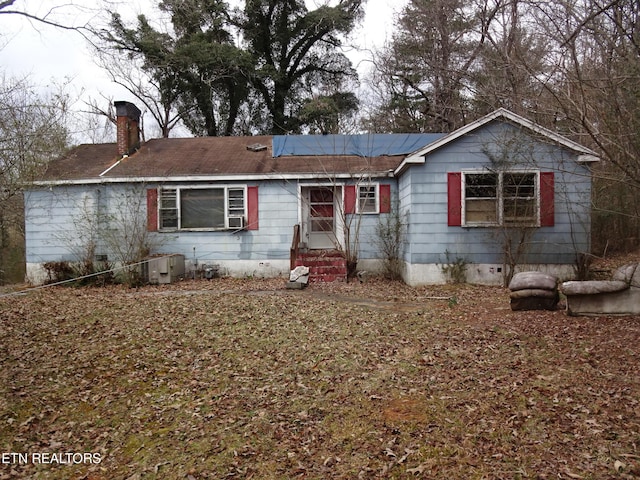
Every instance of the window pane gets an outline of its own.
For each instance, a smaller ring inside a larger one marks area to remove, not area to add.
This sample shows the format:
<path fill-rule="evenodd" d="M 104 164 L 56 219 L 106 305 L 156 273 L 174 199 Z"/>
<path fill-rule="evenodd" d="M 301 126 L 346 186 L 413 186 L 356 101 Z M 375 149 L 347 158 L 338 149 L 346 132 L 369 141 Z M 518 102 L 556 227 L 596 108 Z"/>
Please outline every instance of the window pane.
<path fill-rule="evenodd" d="M 334 216 L 333 191 L 332 189 L 320 187 L 321 188 L 314 188 L 310 190 L 310 213 L 311 219 L 310 226 L 312 232 L 329 232 L 333 231 L 334 225 Z"/>
<path fill-rule="evenodd" d="M 320 205 L 315 205 L 311 207 L 311 217 L 322 217 L 333 218 L 334 214 L 334 208 L 332 204 L 323 205 L 319 204 Z"/>
<path fill-rule="evenodd" d="M 536 210 L 535 212 L 536 204 L 535 199 L 519 199 L 504 199 L 504 221 L 508 224 L 514 224 L 531 223 L 536 220 Z"/>
<path fill-rule="evenodd" d="M 474 224 L 494 224 L 498 223 L 498 174 L 494 173 L 484 173 L 480 174 L 465 174 L 465 223 Z"/>
<path fill-rule="evenodd" d="M 244 189 L 229 189 L 228 194 L 228 205 L 229 215 L 240 215 L 244 214 Z"/>
<path fill-rule="evenodd" d="M 315 188 L 310 191 L 310 201 L 313 203 L 333 203 L 333 191 L 328 188 Z"/>
<path fill-rule="evenodd" d="M 333 232 L 333 219 L 312 219 L 311 222 L 311 232 Z"/>
<path fill-rule="evenodd" d="M 161 210 L 160 213 L 161 217 L 160 228 L 178 228 L 178 218 L 177 209 L 173 209 L 169 210 Z"/>
<path fill-rule="evenodd" d="M 516 173 L 508 172 L 503 175 L 503 205 L 504 211 L 503 215 L 504 223 L 509 225 L 520 224 L 531 224 L 536 221 L 535 174 L 531 173 Z"/>
<path fill-rule="evenodd" d="M 161 209 L 170 208 L 177 208 L 177 193 L 176 189 L 162 189 L 161 192 Z"/>
<path fill-rule="evenodd" d="M 498 175 L 493 173 L 489 173 L 485 174 L 465 174 L 465 198 L 495 198 L 497 195 Z"/>
<path fill-rule="evenodd" d="M 466 199 L 465 206 L 466 206 L 465 215 L 465 222 L 470 223 L 490 223 L 492 224 L 497 223 L 497 201 L 494 199 Z"/>
<path fill-rule="evenodd" d="M 185 189 L 180 191 L 181 221 L 181 228 L 225 228 L 225 220 L 224 189 Z"/>
<path fill-rule="evenodd" d="M 160 228 L 165 229 L 169 229 L 178 228 L 177 192 L 177 189 L 162 189 L 160 195 Z"/>
<path fill-rule="evenodd" d="M 376 213 L 376 186 L 359 186 L 359 211 L 363 213 Z"/>
<path fill-rule="evenodd" d="M 311 218 L 310 225 L 311 232 L 332 232 L 334 228 L 334 197 L 332 188 L 318 187 L 310 190 L 310 214 Z"/>
<path fill-rule="evenodd" d="M 505 173 L 503 179 L 503 194 L 505 198 L 510 197 L 518 197 L 531 198 L 535 196 L 535 175 L 530 173 Z"/>

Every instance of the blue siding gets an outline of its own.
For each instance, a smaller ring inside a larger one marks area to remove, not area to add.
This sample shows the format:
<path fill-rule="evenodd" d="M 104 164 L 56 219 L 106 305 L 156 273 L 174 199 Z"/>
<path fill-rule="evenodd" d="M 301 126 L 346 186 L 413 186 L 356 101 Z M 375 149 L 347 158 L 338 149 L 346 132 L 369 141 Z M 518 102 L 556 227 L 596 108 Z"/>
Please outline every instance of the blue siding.
<path fill-rule="evenodd" d="M 65 260 L 77 262 L 89 238 L 88 234 L 98 218 L 110 218 L 113 223 L 123 223 L 113 219 L 127 215 L 131 217 L 140 216 L 134 222 L 146 224 L 146 189 L 157 185 L 136 186 L 113 184 L 98 186 L 57 187 L 50 189 L 31 190 L 25 193 L 26 210 L 25 214 L 27 263 L 36 263 Z M 150 234 L 154 253 L 182 253 L 189 259 L 194 258 L 194 246 L 196 258 L 205 258 L 211 260 L 248 260 L 281 259 L 288 258 L 293 226 L 298 220 L 296 185 L 277 182 L 265 182 L 259 186 L 259 230 L 233 233 L 229 231 L 207 232 L 154 232 Z M 97 234 L 97 254 L 113 255 Z"/>
<path fill-rule="evenodd" d="M 380 222 L 384 222 L 390 214 L 384 213 L 380 214 L 362 214 L 348 215 L 347 221 L 351 226 L 352 231 L 359 230 L 358 237 L 358 259 L 363 260 L 379 259 L 380 255 L 379 248 L 377 244 L 377 229 Z M 375 179 L 373 180 L 381 185 L 386 184 L 390 185 L 391 203 L 392 212 L 398 205 L 398 190 L 396 180 L 391 178 Z"/>
<path fill-rule="evenodd" d="M 125 222 L 146 226 L 146 189 L 159 186 L 154 184 L 139 185 L 106 184 L 98 186 L 76 186 L 34 190 L 26 192 L 27 263 L 38 263 L 64 260 L 79 261 L 84 253 L 92 230 L 97 247 L 95 253 L 113 258 L 114 254 L 98 229 L 116 229 Z M 186 231 L 150 232 L 149 237 L 152 247 L 152 253 L 181 253 L 189 260 L 208 261 L 249 260 L 259 261 L 288 259 L 293 233 L 293 226 L 300 221 L 298 189 L 307 183 L 284 181 L 264 181 L 259 184 L 259 230 L 233 231 Z M 359 222 L 359 256 L 363 259 L 373 259 L 379 256 L 375 244 L 376 228 L 382 215 L 348 215 L 353 230 Z M 398 194 L 394 179 L 386 179 L 380 182 L 391 184 L 391 197 L 396 199 Z M 129 220 L 122 220 L 125 215 Z"/>
<path fill-rule="evenodd" d="M 560 147 L 536 139 L 505 123 L 493 122 L 470 133 L 429 154 L 424 164 L 409 166 L 399 178 L 375 179 L 381 184 L 391 184 L 392 205 L 409 221 L 403 250 L 405 262 L 416 265 L 443 264 L 449 252 L 449 262 L 460 258 L 471 264 L 503 264 L 501 228 L 451 227 L 447 225 L 447 173 L 492 167 L 489 155 L 500 156 L 500 147 L 506 145 L 514 158 L 512 168 L 527 168 L 555 172 L 555 226 L 538 228 L 529 241 L 527 256 L 521 263 L 540 264 L 573 264 L 576 252 L 589 252 L 591 179 L 588 168 L 577 164 L 574 154 Z M 159 185 L 102 184 L 96 185 L 55 187 L 29 190 L 25 194 L 26 255 L 29 264 L 63 260 L 78 261 L 91 239 L 96 239 L 96 254 L 114 255 L 101 232 L 112 229 L 121 215 L 127 215 L 130 222 L 147 225 L 146 191 Z M 283 180 L 255 182 L 224 182 L 219 185 L 258 186 L 259 229 L 243 231 L 187 232 L 151 232 L 152 253 L 182 253 L 187 259 L 205 263 L 214 261 L 282 261 L 279 265 L 287 265 L 294 225 L 300 222 L 300 188 L 314 183 Z M 353 230 L 359 222 L 359 260 L 369 260 L 381 257 L 376 242 L 376 227 L 386 214 L 376 215 L 354 215 L 347 217 Z M 331 179 L 317 179 L 321 183 Z M 509 143 L 518 137 L 518 143 Z"/>
<path fill-rule="evenodd" d="M 412 248 L 405 255 L 405 260 L 414 264 L 444 263 L 446 251 L 450 253 L 450 260 L 461 258 L 470 263 L 503 263 L 503 255 L 501 248 L 505 229 L 498 227 L 489 228 L 471 227 L 448 227 L 447 222 L 447 173 L 486 167 L 497 168 L 486 153 L 488 149 L 499 149 L 501 145 L 509 145 L 510 151 L 521 151 L 513 155 L 511 168 L 525 168 L 555 172 L 555 226 L 538 228 L 531 238 L 523 263 L 542 264 L 573 264 L 576 251 L 589 251 L 590 211 L 590 178 L 588 169 L 576 163 L 574 155 L 560 147 L 538 141 L 512 126 L 500 123 L 492 123 L 443 147 L 427 156 L 425 165 L 410 166 L 399 181 L 403 195 L 401 205 L 410 206 L 408 241 Z M 510 145 L 508 141 L 516 138 L 518 145 Z"/>
<path fill-rule="evenodd" d="M 181 253 L 188 259 L 196 259 L 200 261 L 251 260 L 261 261 L 268 260 L 288 259 L 294 224 L 298 223 L 297 194 L 297 186 L 291 182 L 260 182 L 258 193 L 259 229 L 234 232 L 230 231 L 202 232 L 159 232 L 154 235 L 158 240 L 158 253 Z"/>
<path fill-rule="evenodd" d="M 102 189 L 98 187 L 57 187 L 52 189 L 30 190 L 25 192 L 25 219 L 26 259 L 27 263 L 39 263 L 64 260 L 73 261 L 78 260 L 84 247 L 95 214 L 100 210 Z"/>

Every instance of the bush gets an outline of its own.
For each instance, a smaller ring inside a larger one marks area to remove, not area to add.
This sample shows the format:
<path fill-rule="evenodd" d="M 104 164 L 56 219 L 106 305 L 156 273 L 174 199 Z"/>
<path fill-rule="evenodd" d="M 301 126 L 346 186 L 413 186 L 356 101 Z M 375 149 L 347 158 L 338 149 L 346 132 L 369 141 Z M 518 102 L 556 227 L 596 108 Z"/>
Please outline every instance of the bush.
<path fill-rule="evenodd" d="M 406 214 L 401 214 L 397 209 L 393 209 L 389 214 L 381 217 L 376 227 L 376 236 L 375 243 L 379 250 L 383 261 L 383 274 L 385 278 L 392 280 L 401 280 L 403 263 L 401 257 L 406 231 Z"/>
<path fill-rule="evenodd" d="M 451 261 L 451 255 L 448 249 L 445 253 L 446 262 L 441 265 L 441 271 L 446 278 L 448 283 L 459 284 L 466 283 L 466 272 L 468 263 L 465 259 L 458 257 Z"/>
<path fill-rule="evenodd" d="M 77 263 L 73 263 L 68 261 L 58 261 L 54 262 L 47 262 L 43 266 L 47 272 L 47 277 L 46 284 L 50 284 L 64 282 L 68 281 L 74 285 L 88 285 L 101 286 L 116 283 L 116 279 L 111 266 L 108 262 L 100 262 L 96 263 L 85 261 Z"/>
<path fill-rule="evenodd" d="M 45 283 L 49 284 L 67 281 L 72 279 L 76 277 L 74 269 L 70 262 L 66 261 L 56 261 L 54 262 L 46 262 L 43 266 L 47 272 L 47 279 Z"/>

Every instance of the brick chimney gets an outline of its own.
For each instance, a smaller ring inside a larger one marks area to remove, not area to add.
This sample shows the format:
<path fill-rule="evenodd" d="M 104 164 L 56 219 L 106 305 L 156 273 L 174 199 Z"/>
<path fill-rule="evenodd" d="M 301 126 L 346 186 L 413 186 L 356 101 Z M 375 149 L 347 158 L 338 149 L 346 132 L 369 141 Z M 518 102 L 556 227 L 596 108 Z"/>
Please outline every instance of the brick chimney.
<path fill-rule="evenodd" d="M 118 155 L 123 156 L 131 154 L 140 147 L 140 133 L 139 124 L 141 112 L 134 104 L 126 101 L 116 101 L 114 104 L 116 111 L 117 145 Z"/>

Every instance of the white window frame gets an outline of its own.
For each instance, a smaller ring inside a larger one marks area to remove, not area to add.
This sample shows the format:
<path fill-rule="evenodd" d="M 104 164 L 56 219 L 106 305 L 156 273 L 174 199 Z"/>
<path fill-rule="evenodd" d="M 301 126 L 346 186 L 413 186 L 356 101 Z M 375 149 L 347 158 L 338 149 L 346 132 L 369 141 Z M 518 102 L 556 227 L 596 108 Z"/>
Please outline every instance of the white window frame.
<path fill-rule="evenodd" d="M 246 221 L 248 213 L 247 198 L 247 185 L 210 185 L 184 185 L 161 187 L 158 188 L 158 229 L 162 232 L 189 231 L 213 231 L 236 230 L 236 227 L 229 227 L 229 217 L 243 216 L 243 225 L 246 225 Z M 196 228 L 182 228 L 181 196 L 181 192 L 187 190 L 224 190 L 224 226 Z M 162 227 L 162 200 L 164 191 L 175 191 L 176 199 L 177 223 L 177 227 Z M 230 206 L 230 191 L 242 191 L 242 208 Z"/>
<path fill-rule="evenodd" d="M 492 171 L 486 170 L 472 170 L 462 171 L 461 199 L 462 207 L 462 226 L 473 227 L 540 227 L 540 170 L 516 170 Z M 505 222 L 504 213 L 504 174 L 534 174 L 534 188 L 535 214 L 532 222 L 525 221 L 521 222 L 516 221 L 512 222 Z M 486 175 L 488 174 L 494 174 L 498 176 L 498 182 L 496 188 L 496 207 L 497 209 L 495 222 L 471 222 L 466 219 L 467 208 L 466 181 L 468 175 Z"/>
<path fill-rule="evenodd" d="M 356 191 L 356 201 L 355 210 L 356 214 L 368 215 L 372 215 L 379 214 L 380 210 L 380 184 L 375 182 L 370 183 L 361 183 L 355 185 Z M 374 187 L 375 201 L 374 211 L 362 211 L 361 206 L 360 188 L 370 188 Z"/>

